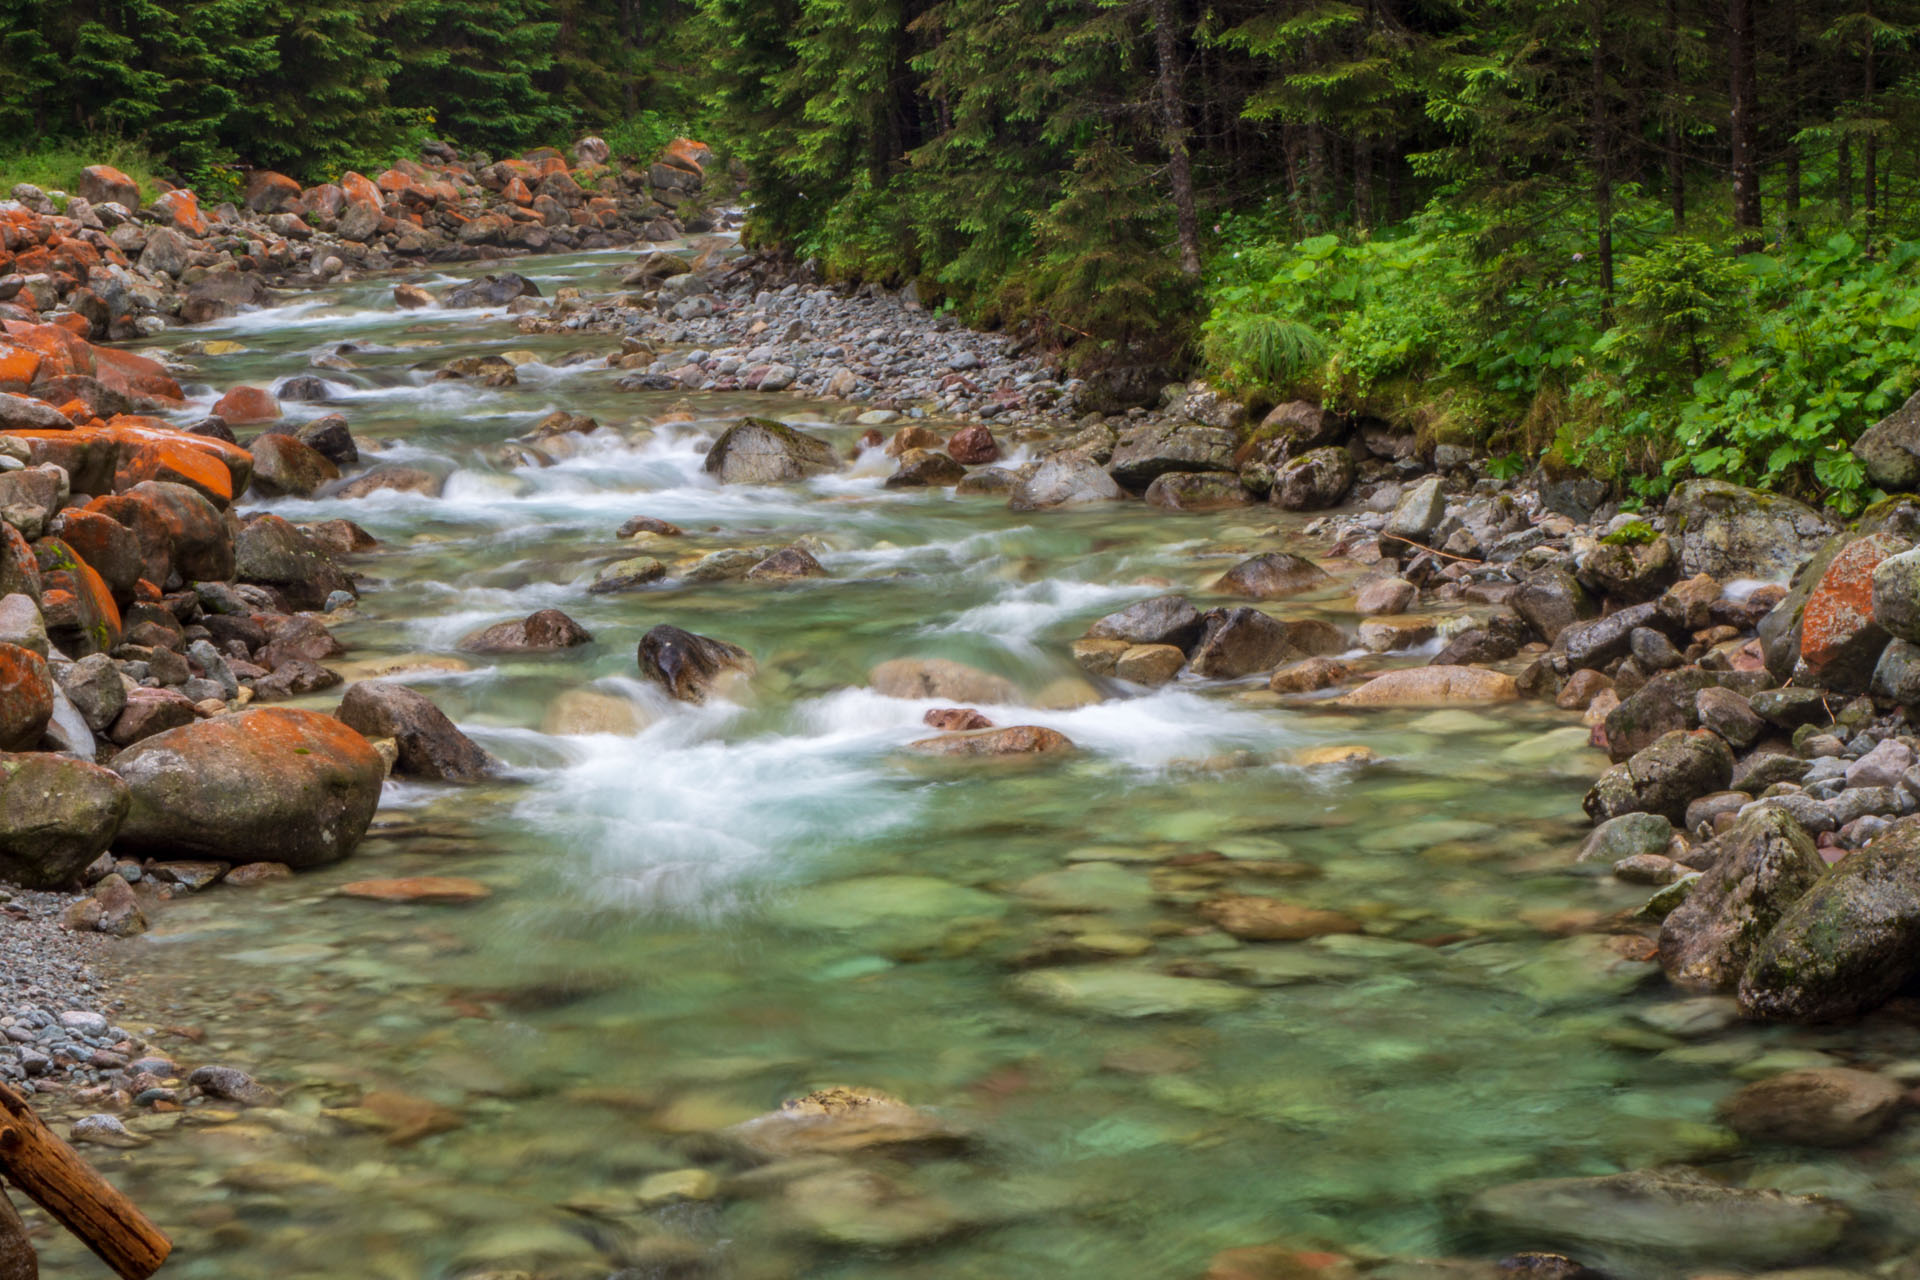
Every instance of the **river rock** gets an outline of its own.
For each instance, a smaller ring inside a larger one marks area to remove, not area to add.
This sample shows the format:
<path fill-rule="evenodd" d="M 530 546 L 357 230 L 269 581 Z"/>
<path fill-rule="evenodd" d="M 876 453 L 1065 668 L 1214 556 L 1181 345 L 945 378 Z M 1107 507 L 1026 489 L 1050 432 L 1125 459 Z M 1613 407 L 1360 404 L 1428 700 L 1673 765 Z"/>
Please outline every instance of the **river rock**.
<path fill-rule="evenodd" d="M 1861 434 L 1852 447 L 1852 453 L 1863 465 L 1872 483 L 1889 492 L 1910 491 L 1920 486 L 1920 393 L 1916 393 L 1905 404 Z"/>
<path fill-rule="evenodd" d="M 1231 679 L 1273 670 L 1289 657 L 1297 656 L 1290 642 L 1290 629 L 1287 623 L 1251 607 L 1211 610 L 1204 616 L 1205 630 L 1192 651 L 1192 668 L 1195 674 L 1206 678 Z"/>
<path fill-rule="evenodd" d="M 885 697 L 915 700 L 936 699 L 958 703 L 1007 705 L 1021 702 L 1020 691 L 1011 681 L 952 660 L 936 659 L 893 659 L 875 666 L 869 673 L 869 685 Z"/>
<path fill-rule="evenodd" d="M 1072 752 L 1075 746 L 1066 736 L 1054 730 L 1037 726 L 1011 726 L 974 731 L 950 733 L 909 743 L 908 749 L 923 755 L 958 758 L 1029 756 Z"/>
<path fill-rule="evenodd" d="M 283 708 L 265 708 L 198 722 L 152 736 L 115 755 L 108 766 L 128 784 L 132 802 L 114 847 L 122 851 L 163 857 L 200 856 L 237 863 L 272 859 L 300 870 L 336 861 L 350 854 L 371 821 L 387 773 L 382 759 L 364 737 L 329 716 Z"/>
<path fill-rule="evenodd" d="M 1223 472 L 1172 472 L 1156 478 L 1145 490 L 1144 499 L 1149 505 L 1171 511 L 1200 513 L 1230 509 L 1250 505 L 1254 499 L 1234 474 Z"/>
<path fill-rule="evenodd" d="M 1189 651 L 1205 630 L 1205 623 L 1199 611 L 1184 596 L 1168 595 L 1145 600 L 1096 621 L 1087 632 L 1089 638 L 1121 641 L 1131 645 L 1171 645 Z"/>
<path fill-rule="evenodd" d="M 397 466 L 384 466 L 376 468 L 324 491 L 322 496 L 344 500 L 362 499 L 379 492 L 413 493 L 438 498 L 444 490 L 445 480 L 431 472 L 417 468 Z"/>
<path fill-rule="evenodd" d="M 1407 489 L 1397 503 L 1386 524 L 1384 532 L 1390 540 L 1424 545 L 1445 518 L 1446 501 L 1441 479 L 1436 476 L 1427 476 Z M 1405 548 L 1402 544 L 1398 549 L 1404 553 Z"/>
<path fill-rule="evenodd" d="M 1873 621 L 1894 637 L 1911 642 L 1920 642 L 1920 549 L 1914 549 L 1883 557 L 1872 569 L 1870 611 Z"/>
<path fill-rule="evenodd" d="M 126 691 L 122 708 L 104 735 L 117 746 L 127 747 L 163 732 L 193 724 L 198 718 L 193 702 L 176 689 L 139 687 Z M 260 696 L 258 687 L 266 681 L 256 681 L 256 695 Z"/>
<path fill-rule="evenodd" d="M 1173 680 L 1186 661 L 1186 656 L 1178 647 L 1170 645 L 1132 645 L 1123 650 L 1115 660 L 1112 671 L 1115 678 L 1137 684 L 1157 686 Z"/>
<path fill-rule="evenodd" d="M 1371 680 L 1338 700 L 1340 705 L 1360 707 L 1427 707 L 1457 704 L 1511 701 L 1520 697 L 1513 676 L 1476 667 L 1430 665 L 1387 672 Z"/>
<path fill-rule="evenodd" d="M 1748 1141 L 1824 1147 L 1855 1146 L 1875 1136 L 1893 1122 L 1905 1100 L 1905 1089 L 1895 1081 L 1874 1073 L 1844 1068 L 1819 1068 L 1792 1071 L 1747 1085 L 1720 1104 L 1719 1113 L 1728 1126 Z"/>
<path fill-rule="evenodd" d="M 285 496 L 310 497 L 326 485 L 340 479 L 340 470 L 331 460 L 290 434 L 273 433 L 260 436 L 249 447 L 254 459 L 252 488 L 258 495 L 266 497 Z"/>
<path fill-rule="evenodd" d="M 1419 591 L 1412 583 L 1396 577 L 1372 580 L 1361 587 L 1355 598 L 1354 611 L 1362 617 L 1391 616 L 1404 613 L 1417 597 Z"/>
<path fill-rule="evenodd" d="M 1695 709 L 1699 726 L 1715 732 L 1737 750 L 1743 750 L 1754 745 L 1766 731 L 1766 721 L 1753 711 L 1749 700 L 1733 689 L 1715 686 L 1699 690 L 1695 697 Z"/>
<path fill-rule="evenodd" d="M 521 275 L 511 272 L 503 272 L 450 289 L 442 298 L 443 305 L 449 308 L 501 307 L 519 297 L 541 297 L 540 290 L 534 282 Z"/>
<path fill-rule="evenodd" d="M 1716 992 L 1734 990 L 1755 949 L 1795 901 L 1821 877 L 1826 867 L 1811 838 L 1788 814 L 1777 809 L 1759 809 L 1747 815 L 1713 841 L 1700 857 L 1706 869 L 1685 901 L 1665 917 L 1660 936 L 1660 961 L 1670 980 L 1685 989 Z"/>
<path fill-rule="evenodd" d="M 1599 862 L 1610 864 L 1634 857 L 1665 854 L 1675 833 L 1673 824 L 1662 815 L 1642 812 L 1625 813 L 1601 823 L 1585 839 L 1577 859 L 1580 863 Z"/>
<path fill-rule="evenodd" d="M 44 620 L 35 601 L 24 594 L 0 595 L 0 643 L 28 650 L 43 658 L 48 657 L 49 647 Z"/>
<path fill-rule="evenodd" d="M 250 1075 L 240 1069 L 219 1065 L 207 1065 L 194 1070 L 187 1078 L 188 1085 L 198 1088 L 204 1095 L 245 1106 L 270 1107 L 279 1105 L 279 1097 L 273 1090 L 261 1084 Z"/>
<path fill-rule="evenodd" d="M 1596 823 L 1631 812 L 1656 812 L 1676 824 L 1683 822 L 1687 805 L 1698 796 L 1729 789 L 1734 763 L 1731 751 L 1720 737 L 1704 730 L 1670 732 L 1623 763 L 1614 765 L 1591 787 L 1583 803 L 1588 816 Z"/>
<path fill-rule="evenodd" d="M 1122 431 L 1107 465 L 1108 473 L 1118 484 L 1139 491 L 1161 475 L 1176 472 L 1233 472 L 1233 456 L 1238 443 L 1234 432 L 1223 428 L 1198 426 L 1179 427 L 1153 422 Z"/>
<path fill-rule="evenodd" d="M 841 465 L 829 444 L 776 421 L 744 417 L 722 433 L 706 455 L 703 469 L 724 484 L 772 484 L 791 483 L 839 470 Z"/>
<path fill-rule="evenodd" d="M 1330 935 L 1360 933 L 1362 928 L 1360 921 L 1341 912 L 1305 907 L 1278 899 L 1248 895 L 1231 895 L 1204 902 L 1198 914 L 1231 936 L 1250 941 L 1299 941 Z"/>
<path fill-rule="evenodd" d="M 746 571 L 745 580 L 759 582 L 780 582 L 829 576 L 828 572 L 810 552 L 800 546 L 789 546 L 778 550 L 755 564 Z"/>
<path fill-rule="evenodd" d="M 1673 730 L 1699 728 L 1698 694 L 1717 683 L 1716 675 L 1695 666 L 1662 673 L 1651 680 L 1607 715 L 1605 722 L 1606 745 L 1612 759 L 1617 762 L 1629 758 Z"/>
<path fill-rule="evenodd" d="M 1356 477 L 1356 470 L 1351 454 L 1344 448 L 1325 447 L 1311 450 L 1283 464 L 1275 474 L 1270 493 L 1270 500 L 1286 510 L 1297 511 L 1321 510 L 1338 505 L 1351 489 Z"/>
<path fill-rule="evenodd" d="M 1311 561 L 1291 553 L 1272 552 L 1246 560 L 1230 570 L 1213 585 L 1213 590 L 1230 595 L 1259 600 L 1281 599 L 1319 588 L 1331 581 L 1330 575 Z"/>
<path fill-rule="evenodd" d="M 1797 683 L 1847 693 L 1865 692 L 1890 635 L 1876 620 L 1874 606 L 1877 569 L 1883 562 L 1909 549 L 1909 543 L 1884 532 L 1854 539 L 1835 555 L 1809 596 L 1802 612 L 1799 658 L 1793 673 Z"/>
<path fill-rule="evenodd" d="M 341 885 L 339 892 L 344 897 L 400 904 L 424 903 L 442 905 L 463 905 L 485 900 L 491 896 L 491 890 L 479 882 L 466 877 L 415 876 L 357 881 Z"/>
<path fill-rule="evenodd" d="M 106 515 L 134 531 L 145 558 L 145 577 L 162 587 L 174 571 L 186 580 L 219 581 L 234 577 L 234 538 L 221 511 L 199 492 L 186 486 L 162 481 L 145 481 L 119 494 L 103 495 L 92 500 L 87 509 Z"/>
<path fill-rule="evenodd" d="M 1351 672 L 1345 664 L 1334 659 L 1322 656 L 1309 658 L 1275 670 L 1269 682 L 1270 691 L 1281 694 L 1315 692 L 1334 687 L 1347 679 Z"/>
<path fill-rule="evenodd" d="M 651 556 L 628 557 L 605 565 L 596 572 L 594 580 L 588 587 L 589 594 L 598 595 L 626 592 L 658 581 L 666 576 L 667 568 L 663 562 Z"/>
<path fill-rule="evenodd" d="M 956 485 L 967 475 L 964 466 L 945 453 L 927 449 L 910 449 L 900 454 L 898 470 L 884 481 L 884 488 L 951 487 Z"/>
<path fill-rule="evenodd" d="M 335 592 L 353 593 L 352 580 L 324 549 L 315 544 L 282 517 L 268 513 L 254 516 L 233 535 L 236 579 L 274 587 L 295 609 L 320 610 Z"/>
<path fill-rule="evenodd" d="M 1119 500 L 1126 494 L 1106 471 L 1089 461 L 1062 455 L 1045 458 L 1031 476 L 1017 483 L 1009 500 L 1009 509 L 1018 512 L 1033 512 Z"/>
<path fill-rule="evenodd" d="M 897 1151 L 950 1152 L 967 1144 L 967 1134 L 947 1120 L 880 1091 L 866 1088 L 833 1087 L 783 1102 L 779 1110 L 753 1118 L 724 1131 L 726 1137 L 764 1158 L 837 1155 L 866 1151 Z"/>
<path fill-rule="evenodd" d="M 538 611 L 523 620 L 498 623 L 467 636 L 458 647 L 467 652 L 485 654 L 556 652 L 590 643 L 593 635 L 557 608 Z"/>
<path fill-rule="evenodd" d="M 37 745 L 54 713 L 54 686 L 46 660 L 39 654 L 15 644 L 0 643 L 0 751 L 28 750 Z"/>
<path fill-rule="evenodd" d="M 1631 1255 L 1645 1253 L 1689 1264 L 1708 1257 L 1721 1264 L 1761 1268 L 1818 1258 L 1837 1243 L 1851 1219 L 1846 1209 L 1824 1198 L 1720 1185 L 1692 1172 L 1663 1170 L 1526 1182 L 1485 1191 L 1472 1200 L 1468 1214 L 1481 1225 L 1533 1247 L 1554 1246 L 1603 1257 L 1615 1250 Z M 1621 1274 L 1644 1273 L 1644 1264 L 1626 1267 Z"/>
<path fill-rule="evenodd" d="M 1764 938 L 1749 963 L 1738 990 L 1743 1014 L 1752 1018 L 1809 1022 L 1833 1021 L 1876 1009 L 1920 973 L 1920 819 L 1908 818 L 1895 823 L 1864 848 L 1840 860 L 1793 905 Z"/>
<path fill-rule="evenodd" d="M 1792 499 L 1715 480 L 1692 480 L 1677 487 L 1663 508 L 1667 527 L 1680 542 L 1680 572 L 1684 577 L 1704 573 L 1722 581 L 1745 578 L 1783 581 L 1836 530 L 1824 517 Z"/>
<path fill-rule="evenodd" d="M 1597 606 L 1572 574 L 1560 567 L 1548 567 L 1536 571 L 1526 579 L 1510 601 L 1515 612 L 1534 629 L 1547 644 L 1553 644 L 1561 634 L 1576 623 L 1590 619 L 1597 613 Z"/>
<path fill-rule="evenodd" d="M 1234 1011 L 1253 1000 L 1254 992 L 1238 985 L 1210 979 L 1173 977 L 1135 963 L 1119 962 L 1040 970 L 1015 977 L 1010 985 L 1018 995 L 1073 1013 L 1128 1019 L 1167 1016 L 1202 1016 Z"/>
<path fill-rule="evenodd" d="M 658 684 L 679 702 L 704 703 L 710 694 L 725 691 L 720 682 L 725 673 L 736 673 L 739 678 L 752 677 L 757 667 L 750 654 L 735 645 L 662 624 L 649 630 L 638 644 L 637 659 L 642 676 Z"/>
<path fill-rule="evenodd" d="M 398 748 L 395 774 L 447 782 L 474 782 L 500 772 L 501 763 L 470 740 L 428 697 L 411 688 L 385 681 L 362 681 L 349 688 L 336 714 L 339 721 L 368 739 L 394 739 Z"/>
<path fill-rule="evenodd" d="M 129 807 L 128 786 L 111 771 L 64 756 L 37 754 L 0 755 L 0 881 L 35 889 L 59 889 L 73 885 L 88 865 L 109 847 Z"/>
<path fill-rule="evenodd" d="M 978 466 L 990 464 L 998 460 L 1000 456 L 999 446 L 990 429 L 982 424 L 964 428 L 954 434 L 946 443 L 946 452 L 957 461 L 967 466 Z"/>

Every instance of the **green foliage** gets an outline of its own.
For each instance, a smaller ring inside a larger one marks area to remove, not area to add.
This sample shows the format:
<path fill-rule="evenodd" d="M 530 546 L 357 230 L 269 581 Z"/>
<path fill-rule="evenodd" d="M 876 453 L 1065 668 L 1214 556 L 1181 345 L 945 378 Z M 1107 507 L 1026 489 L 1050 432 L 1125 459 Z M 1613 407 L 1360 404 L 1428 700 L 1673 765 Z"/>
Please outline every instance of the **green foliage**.
<path fill-rule="evenodd" d="M 602 129 L 599 135 L 607 143 L 614 158 L 644 163 L 652 160 L 669 142 L 692 131 L 686 123 L 651 110 L 637 112 Z"/>
<path fill-rule="evenodd" d="M 159 167 L 153 157 L 142 148 L 119 139 L 103 136 L 81 141 L 46 141 L 26 150 L 0 150 L 0 193 L 23 181 L 47 190 L 74 192 L 82 169 L 95 164 L 105 164 L 123 171 L 139 185 L 144 200 L 159 193 L 156 183 Z"/>
<path fill-rule="evenodd" d="M 1641 546 L 1651 544 L 1659 536 L 1649 523 L 1636 520 L 1624 524 L 1618 529 L 1600 539 L 1603 544 L 1613 546 Z"/>

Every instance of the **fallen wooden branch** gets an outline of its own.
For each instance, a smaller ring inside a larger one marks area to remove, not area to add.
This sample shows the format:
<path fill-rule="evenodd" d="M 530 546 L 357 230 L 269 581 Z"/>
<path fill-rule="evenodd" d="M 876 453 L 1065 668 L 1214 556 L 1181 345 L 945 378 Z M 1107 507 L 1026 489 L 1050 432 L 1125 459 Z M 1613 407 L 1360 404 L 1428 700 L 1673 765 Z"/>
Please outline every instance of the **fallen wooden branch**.
<path fill-rule="evenodd" d="M 0 1174 L 76 1236 L 124 1280 L 148 1280 L 170 1255 L 172 1243 L 133 1203 L 104 1180 L 71 1146 L 54 1134 L 19 1096 L 0 1084 Z"/>

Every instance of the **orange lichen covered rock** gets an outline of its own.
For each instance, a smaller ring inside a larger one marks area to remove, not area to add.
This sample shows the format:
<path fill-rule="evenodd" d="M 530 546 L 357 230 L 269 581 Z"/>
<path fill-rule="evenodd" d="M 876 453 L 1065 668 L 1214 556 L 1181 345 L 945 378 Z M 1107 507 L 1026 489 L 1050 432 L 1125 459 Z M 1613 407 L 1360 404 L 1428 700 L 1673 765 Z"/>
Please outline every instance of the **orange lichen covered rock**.
<path fill-rule="evenodd" d="M 143 578 L 154 584 L 165 584 L 175 571 L 186 581 L 229 579 L 234 571 L 233 541 L 219 510 L 200 493 L 183 485 L 151 481 L 133 487 L 124 494 L 100 496 L 86 508 L 109 517 L 133 530 L 143 553 Z"/>
<path fill-rule="evenodd" d="M 197 196 L 189 190 L 177 189 L 167 192 L 151 203 L 150 209 L 161 217 L 162 222 L 187 235 L 198 237 L 206 235 L 210 226 L 200 210 Z"/>
<path fill-rule="evenodd" d="M 670 142 L 661 154 L 662 162 L 698 173 L 704 173 L 705 165 L 711 160 L 712 152 L 706 144 L 686 137 L 679 137 Z"/>
<path fill-rule="evenodd" d="M 0 751 L 24 750 L 36 746 L 54 712 L 53 686 L 46 661 L 33 651 L 7 643 L 0 643 Z"/>
<path fill-rule="evenodd" d="M 255 425 L 278 420 L 283 415 L 279 403 L 270 392 L 260 388 L 242 385 L 232 388 L 214 404 L 211 412 L 231 425 Z"/>
<path fill-rule="evenodd" d="M 109 652 L 121 642 L 123 628 L 120 611 L 104 578 L 60 538 L 48 537 L 34 544 L 43 580 L 41 607 L 50 639 L 72 658 L 98 652 Z"/>
<path fill-rule="evenodd" d="M 40 353 L 28 347 L 10 342 L 0 341 L 0 391 L 15 393 L 25 393 L 31 388 L 44 360 Z"/>
<path fill-rule="evenodd" d="M 338 861 L 352 852 L 372 819 L 385 777 L 384 761 L 366 739 L 328 715 L 285 708 L 267 708 L 201 721 L 149 737 L 115 756 L 109 766 L 128 783 L 133 802 L 115 845 L 123 851 L 169 857 L 205 857 L 232 862 L 277 861 L 299 870 Z"/>
<path fill-rule="evenodd" d="M 93 348 L 94 377 L 106 387 L 130 398 L 140 408 L 178 408 L 185 404 L 184 396 L 178 384 L 158 362 L 131 352 L 113 348 Z"/>

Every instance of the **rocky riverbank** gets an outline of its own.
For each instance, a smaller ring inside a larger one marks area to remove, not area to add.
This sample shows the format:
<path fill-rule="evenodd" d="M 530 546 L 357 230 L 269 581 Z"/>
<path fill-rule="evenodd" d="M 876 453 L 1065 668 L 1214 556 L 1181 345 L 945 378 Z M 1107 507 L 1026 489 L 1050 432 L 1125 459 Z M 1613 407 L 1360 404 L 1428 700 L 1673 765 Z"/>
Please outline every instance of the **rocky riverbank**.
<path fill-rule="evenodd" d="M 1180 538 L 1184 512 L 1323 513 L 1266 528 L 1206 580 L 1101 616 L 1070 651 L 1082 676 L 1031 695 L 1001 675 L 904 651 L 867 673 L 873 695 L 939 703 L 904 752 L 974 760 L 1010 756 L 1071 761 L 1088 748 L 1048 725 L 996 720 L 1182 685 L 1240 707 L 1285 708 L 1306 724 L 1551 700 L 1566 723 L 1536 744 L 1593 741 L 1617 762 L 1587 797 L 1595 832 L 1560 865 L 1646 888 L 1644 908 L 1556 921 L 1556 961 L 1619 992 L 1667 976 L 1680 990 L 1643 1035 L 1666 1049 L 1752 1020 L 1821 1021 L 1881 1012 L 1815 1061 L 1727 1091 L 1721 1118 L 1732 1144 L 1857 1147 L 1909 1129 L 1914 1070 L 1902 1035 L 1920 959 L 1920 914 L 1911 907 L 1920 780 L 1908 710 L 1920 502 L 1893 499 L 1854 527 L 1779 497 L 1696 481 L 1655 512 L 1619 512 L 1591 484 L 1503 480 L 1469 455 L 1299 403 L 1260 419 L 1203 387 L 1169 388 L 1157 408 L 1109 417 L 1080 412 L 1076 386 L 997 337 L 962 332 L 904 298 L 810 284 L 761 259 L 685 272 L 650 254 L 605 304 L 500 273 L 475 295 L 399 286 L 395 306 L 509 310 L 527 333 L 580 333 L 577 352 L 550 358 L 646 392 L 763 391 L 767 411 L 714 434 L 703 467 L 717 485 L 762 486 L 885 469 L 889 489 L 945 489 L 1035 523 L 1150 518 Z M 10 319 L 7 343 L 24 376 L 9 410 L 32 424 L 0 432 L 1 621 L 1 879 L 92 888 L 61 906 L 74 957 L 184 894 L 290 876 L 352 856 L 390 774 L 442 785 L 497 777 L 501 767 L 422 694 L 386 680 L 348 684 L 334 625 L 349 617 L 376 542 L 346 519 L 302 524 L 243 510 L 250 499 L 314 494 L 352 503 L 395 489 L 432 504 L 446 480 L 356 431 L 350 400 L 294 421 L 283 405 L 355 372 L 332 362 L 262 387 L 227 387 L 210 418 L 186 408 L 185 369 L 78 340 L 70 327 Z M 1351 976 L 1368 946 L 1431 953 L 1459 941 L 1295 892 L 1317 870 L 1293 859 L 1188 850 L 1139 863 L 1121 849 L 1017 885 L 1014 898 L 1064 912 L 1005 958 L 1015 1001 L 1090 1019 L 1199 1016 L 1243 1009 L 1265 985 Z M 935 1115 L 873 1090 L 838 1090 L 737 1127 L 677 1118 L 674 1182 L 646 1204 L 776 1195 L 820 1247 L 928 1245 L 968 1222 L 883 1160 L 891 1151 L 967 1144 Z M 364 1112 L 419 1139 L 455 1121 L 417 1098 L 333 1108 L 324 1119 L 280 1110 L 274 1091 L 179 1042 L 163 1062 L 66 970 L 34 981 L 7 1024 L 16 1071 L 91 1140 L 130 1146 L 169 1113 L 265 1107 L 275 1126 L 370 1124 Z M 1649 1170 L 1494 1187 L 1460 1215 L 1500 1243 L 1556 1248 L 1600 1266 L 1622 1245 L 1668 1251 L 1684 1235 L 1720 1259 L 1770 1267 L 1817 1256 L 1853 1230 L 1853 1216 L 1818 1197 Z M 588 595 L 769 588 L 833 575 L 827 541 L 733 542 L 644 513 L 605 533 Z M 673 701 L 695 705 L 782 674 L 770 655 L 730 641 L 718 612 L 710 636 L 664 624 L 638 629 L 631 671 Z M 501 457 L 528 472 L 684 423 L 690 415 L 649 399 L 650 413 L 618 425 L 564 410 L 541 416 Z M 468 655 L 567 655 L 594 640 L 578 621 L 550 607 L 474 629 L 457 644 Z M 1406 1261 L 1261 1244 L 1220 1254 L 1212 1276 L 1402 1274 Z M 906 893 L 936 918 L 1003 914 L 999 897 L 925 876 L 862 889 L 870 928 Z M 1195 777 L 1375 768 L 1369 749 L 1336 741 L 1267 757 L 1193 760 Z M 471 902 L 487 888 L 452 876 L 348 885 L 380 901 Z M 418 376 L 506 389 L 535 356 L 442 359 Z M 148 412 L 103 414 L 52 397 L 84 377 Z M 1152 929 L 1071 928 L 1090 912 L 1152 901 Z M 333 713 L 258 705 L 340 687 Z M 1475 837 L 1462 829 L 1421 838 L 1465 858 Z M 1510 1269 L 1572 1273 L 1566 1260 L 1519 1254 Z M 773 1157 L 822 1156 L 812 1173 L 762 1169 Z M 839 445 L 782 417 L 845 423 Z M 45 939 L 51 899 L 17 894 Z M 1622 1211 L 1639 1223 L 1632 1241 L 1608 1233 Z M 691 1246 L 675 1266 L 719 1264 Z"/>

